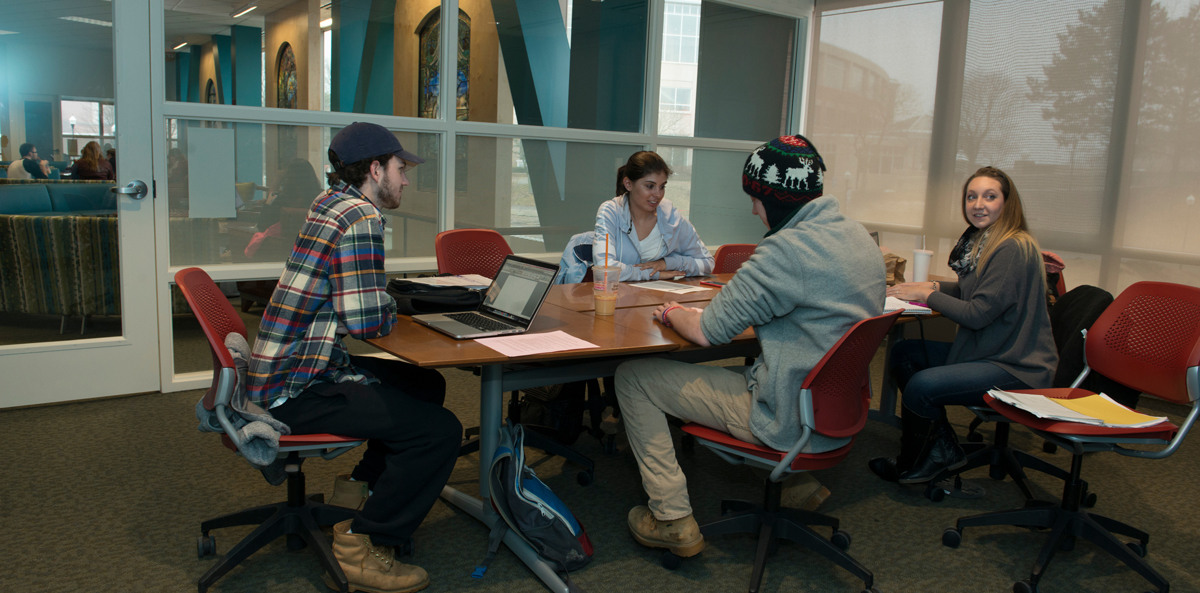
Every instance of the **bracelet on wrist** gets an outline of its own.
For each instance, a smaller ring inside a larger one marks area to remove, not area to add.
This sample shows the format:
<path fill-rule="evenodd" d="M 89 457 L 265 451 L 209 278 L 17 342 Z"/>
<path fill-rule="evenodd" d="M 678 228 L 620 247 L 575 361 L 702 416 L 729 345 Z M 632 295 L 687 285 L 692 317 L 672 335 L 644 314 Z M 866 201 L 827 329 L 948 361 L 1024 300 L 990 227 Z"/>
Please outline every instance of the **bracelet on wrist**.
<path fill-rule="evenodd" d="M 661 317 L 661 321 L 665 327 L 671 328 L 674 326 L 669 322 L 668 317 L 669 312 L 675 309 L 681 309 L 682 307 L 678 305 L 674 305 L 669 307 L 662 312 Z"/>

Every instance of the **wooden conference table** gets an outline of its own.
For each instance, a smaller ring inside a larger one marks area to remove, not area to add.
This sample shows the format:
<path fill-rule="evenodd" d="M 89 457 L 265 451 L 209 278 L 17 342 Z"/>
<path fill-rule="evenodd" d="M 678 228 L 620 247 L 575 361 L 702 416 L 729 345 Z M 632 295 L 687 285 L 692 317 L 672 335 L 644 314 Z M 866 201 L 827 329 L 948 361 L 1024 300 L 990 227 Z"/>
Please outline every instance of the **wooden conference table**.
<path fill-rule="evenodd" d="M 652 356 L 692 362 L 757 355 L 758 344 L 749 328 L 728 344 L 704 348 L 693 344 L 652 319 L 653 306 L 673 300 L 704 308 L 718 290 L 680 294 L 621 286 L 614 316 L 596 316 L 592 307 L 590 284 L 554 286 L 528 332 L 561 331 L 599 346 L 594 348 L 510 358 L 472 340 L 456 340 L 402 317 L 389 336 L 368 340 L 372 345 L 414 365 L 431 368 L 481 366 L 480 462 L 479 499 L 448 486 L 443 491 L 443 498 L 475 517 L 490 529 L 499 518 L 487 500 L 489 460 L 494 456 L 502 419 L 503 393 L 514 390 L 612 376 L 621 361 Z M 530 546 L 509 530 L 503 542 L 554 592 L 566 593 L 568 589 L 553 567 L 540 559 Z M 715 275 L 726 282 L 733 274 Z M 695 279 L 683 283 L 698 284 Z"/>

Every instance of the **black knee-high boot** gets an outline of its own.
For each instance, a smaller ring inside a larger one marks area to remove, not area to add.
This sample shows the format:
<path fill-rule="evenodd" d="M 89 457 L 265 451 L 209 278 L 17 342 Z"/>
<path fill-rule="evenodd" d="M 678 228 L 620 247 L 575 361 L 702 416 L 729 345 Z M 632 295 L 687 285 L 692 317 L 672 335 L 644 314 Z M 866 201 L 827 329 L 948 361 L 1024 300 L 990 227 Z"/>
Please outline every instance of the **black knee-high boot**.
<path fill-rule="evenodd" d="M 928 437 L 919 457 L 914 463 L 911 470 L 901 475 L 898 481 L 903 484 L 922 483 L 929 481 L 940 472 L 946 469 L 955 469 L 966 464 L 966 454 L 957 442 L 957 437 L 943 410 L 941 416 L 933 422 Z"/>
<path fill-rule="evenodd" d="M 922 451 L 934 421 L 917 415 L 907 408 L 902 406 L 901 419 L 901 431 L 900 454 L 896 457 L 880 457 L 872 459 L 868 462 L 869 467 L 877 476 L 888 481 L 897 482 L 901 474 L 909 471 Z"/>

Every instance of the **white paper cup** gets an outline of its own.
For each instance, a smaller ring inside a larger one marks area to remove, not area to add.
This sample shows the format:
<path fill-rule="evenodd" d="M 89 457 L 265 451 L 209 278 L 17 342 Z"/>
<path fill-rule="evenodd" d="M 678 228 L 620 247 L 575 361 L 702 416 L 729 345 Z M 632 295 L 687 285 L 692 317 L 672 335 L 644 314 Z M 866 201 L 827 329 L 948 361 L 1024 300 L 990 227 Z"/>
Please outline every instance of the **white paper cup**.
<path fill-rule="evenodd" d="M 926 282 L 928 279 L 928 273 L 933 252 L 929 250 L 915 249 L 913 252 L 913 282 Z"/>

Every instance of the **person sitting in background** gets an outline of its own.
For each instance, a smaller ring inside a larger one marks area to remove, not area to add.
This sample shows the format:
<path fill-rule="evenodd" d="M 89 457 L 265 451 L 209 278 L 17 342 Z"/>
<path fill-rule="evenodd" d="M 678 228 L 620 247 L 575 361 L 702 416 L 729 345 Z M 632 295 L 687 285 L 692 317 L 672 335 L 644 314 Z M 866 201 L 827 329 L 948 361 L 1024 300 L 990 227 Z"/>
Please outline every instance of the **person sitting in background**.
<path fill-rule="evenodd" d="M 595 228 L 594 265 L 618 265 L 622 268 L 620 281 L 641 281 L 655 279 L 670 279 L 677 276 L 699 276 L 711 273 L 715 262 L 694 228 L 664 196 L 666 183 L 672 171 L 662 157 L 651 151 L 642 151 L 633 154 L 618 171 L 616 191 L 618 196 L 602 204 L 598 210 Z"/>
<path fill-rule="evenodd" d="M 106 143 L 104 149 L 105 156 L 115 174 L 116 166 L 116 152 L 115 148 L 110 145 Z"/>
<path fill-rule="evenodd" d="M 882 314 L 886 271 L 877 246 L 862 225 L 841 214 L 836 198 L 822 195 L 823 160 L 809 141 L 800 135 L 775 139 L 752 152 L 744 167 L 742 184 L 752 203 L 752 212 L 770 229 L 747 261 L 705 309 L 683 307 L 673 301 L 654 310 L 654 318 L 700 346 L 728 343 L 748 327 L 754 327 L 762 352 L 752 367 L 743 371 L 651 358 L 622 363 L 616 371 L 615 385 L 628 438 L 650 503 L 634 507 L 626 518 L 634 538 L 645 546 L 668 549 L 679 556 L 692 556 L 704 549 L 704 540 L 693 517 L 686 482 L 675 455 L 667 414 L 723 431 L 741 440 L 787 452 L 801 438 L 798 395 L 804 378 L 849 328 L 861 320 Z M 821 500 L 829 494 L 807 473 L 798 474 L 784 482 L 785 500 L 802 507 L 814 495 Z M 841 448 L 850 440 L 814 434 L 803 451 L 815 453 Z M 802 183 L 787 184 L 783 171 L 800 173 Z"/>
<path fill-rule="evenodd" d="M 884 480 L 906 483 L 926 483 L 943 470 L 964 466 L 966 457 L 946 416 L 945 405 L 983 405 L 983 394 L 990 389 L 1012 390 L 1050 388 L 1058 361 L 1047 308 L 1045 267 L 1036 239 L 1029 233 L 1019 194 L 1009 175 L 994 167 L 982 167 L 969 177 L 962 189 L 962 215 L 969 225 L 951 252 L 948 263 L 960 279 L 956 282 L 901 283 L 887 289 L 887 294 L 906 301 L 921 301 L 959 325 L 953 343 L 905 339 L 894 346 L 888 366 L 902 397 L 902 431 L 899 456 L 892 458 L 881 457 L 869 460 L 869 468 Z"/>
<path fill-rule="evenodd" d="M 7 179 L 48 179 L 50 174 L 50 168 L 47 160 L 39 160 L 36 146 L 30 143 L 23 143 L 19 148 L 20 159 L 16 160 L 8 165 Z"/>
<path fill-rule="evenodd" d="M 84 147 L 79 158 L 68 170 L 73 178 L 78 179 L 107 180 L 115 180 L 115 174 L 109 162 L 101 156 L 100 145 L 95 141 L 90 141 Z"/>
<path fill-rule="evenodd" d="M 282 259 L 288 256 L 292 243 L 305 221 L 307 209 L 313 200 L 323 189 L 311 164 L 306 160 L 295 158 L 288 163 L 287 167 L 277 173 L 275 185 L 268 195 L 259 216 L 257 226 L 261 230 L 255 234 L 244 250 L 244 255 L 249 258 Z M 262 250 L 263 245 L 273 245 Z"/>

